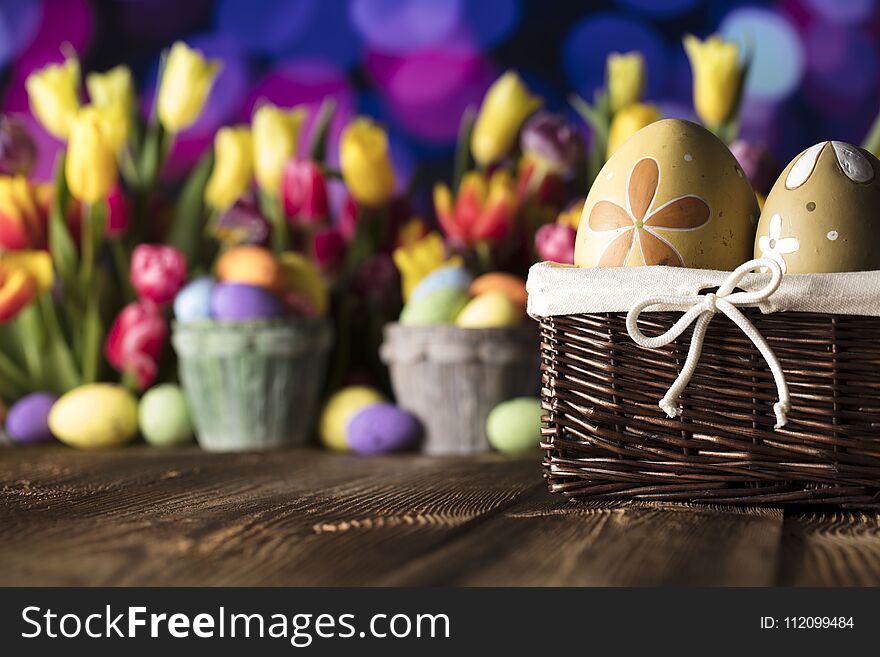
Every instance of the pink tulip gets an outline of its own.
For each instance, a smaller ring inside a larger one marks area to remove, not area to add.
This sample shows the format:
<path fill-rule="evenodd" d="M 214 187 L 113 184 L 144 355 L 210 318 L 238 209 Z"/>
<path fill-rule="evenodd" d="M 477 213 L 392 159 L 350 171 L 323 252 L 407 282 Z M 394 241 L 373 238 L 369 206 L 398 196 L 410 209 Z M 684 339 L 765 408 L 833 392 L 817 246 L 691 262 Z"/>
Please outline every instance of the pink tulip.
<path fill-rule="evenodd" d="M 187 280 L 187 265 L 185 256 L 178 250 L 170 246 L 143 244 L 136 247 L 132 255 L 130 273 L 131 281 L 138 295 L 143 299 L 147 299 L 161 305 L 171 302 Z"/>
<path fill-rule="evenodd" d="M 574 254 L 577 231 L 570 226 L 558 224 L 545 224 L 538 229 L 535 236 L 535 249 L 541 259 L 566 264 L 574 264 Z"/>
<path fill-rule="evenodd" d="M 161 309 L 154 303 L 146 298 L 126 306 L 116 318 L 111 328 L 104 346 L 104 353 L 109 363 L 118 371 L 133 375 L 140 390 L 148 388 L 155 380 L 158 369 L 158 362 L 168 337 L 167 323 Z"/>
<path fill-rule="evenodd" d="M 340 263 L 344 254 L 346 246 L 346 241 L 339 229 L 328 227 L 319 229 L 315 234 L 313 240 L 313 257 L 315 262 L 322 271 L 330 271 L 336 268 Z"/>
<path fill-rule="evenodd" d="M 127 232 L 129 224 L 129 214 L 125 198 L 119 185 L 116 185 L 111 191 L 107 198 L 108 213 L 106 229 L 106 235 L 111 238 L 122 236 Z"/>
<path fill-rule="evenodd" d="M 292 160 L 284 166 L 282 181 L 282 199 L 285 213 L 292 224 L 307 225 L 314 225 L 323 223 L 328 215 L 328 199 L 326 183 L 320 166 L 313 161 L 305 160 Z"/>

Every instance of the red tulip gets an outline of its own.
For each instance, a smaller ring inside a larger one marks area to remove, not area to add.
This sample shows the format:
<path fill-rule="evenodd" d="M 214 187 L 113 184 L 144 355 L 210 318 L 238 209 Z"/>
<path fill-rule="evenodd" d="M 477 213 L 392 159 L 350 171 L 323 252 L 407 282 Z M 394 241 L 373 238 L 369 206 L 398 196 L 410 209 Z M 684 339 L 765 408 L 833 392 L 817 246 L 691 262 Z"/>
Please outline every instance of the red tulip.
<path fill-rule="evenodd" d="M 144 390 L 152 384 L 156 377 L 158 369 L 158 362 L 168 337 L 168 329 L 166 320 L 160 308 L 150 300 L 142 299 L 126 306 L 115 319 L 105 343 L 104 352 L 109 363 L 117 370 L 134 376 L 139 389 Z"/>
<path fill-rule="evenodd" d="M 172 301 L 187 279 L 187 263 L 184 254 L 172 247 L 159 245 L 143 244 L 135 248 L 131 259 L 130 278 L 136 292 L 142 299 L 146 299 L 161 305 Z"/>
<path fill-rule="evenodd" d="M 328 200 L 327 189 L 322 170 L 315 162 L 308 160 L 291 160 L 284 167 L 282 178 L 282 187 L 281 194 L 285 213 L 292 224 L 313 225 L 323 223 L 328 215 Z"/>
<path fill-rule="evenodd" d="M 535 236 L 535 249 L 541 259 L 566 264 L 573 264 L 577 231 L 569 225 L 557 224 L 546 224 L 538 229 Z"/>

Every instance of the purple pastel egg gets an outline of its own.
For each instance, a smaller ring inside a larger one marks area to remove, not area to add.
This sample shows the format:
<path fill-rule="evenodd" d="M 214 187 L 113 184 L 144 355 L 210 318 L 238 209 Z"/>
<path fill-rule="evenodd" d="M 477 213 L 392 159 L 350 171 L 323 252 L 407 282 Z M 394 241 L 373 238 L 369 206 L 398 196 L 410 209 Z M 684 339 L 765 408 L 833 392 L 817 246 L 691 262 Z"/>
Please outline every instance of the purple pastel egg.
<path fill-rule="evenodd" d="M 389 403 L 378 403 L 369 406 L 357 413 L 350 421 L 347 428 L 347 441 L 351 449 L 357 453 L 369 455 L 400 451 L 412 446 L 418 441 L 422 434 L 421 424 L 414 416 Z"/>
<path fill-rule="evenodd" d="M 214 318 L 220 321 L 243 321 L 255 319 L 280 317 L 286 314 L 286 309 L 280 300 L 270 291 L 260 287 L 237 283 L 219 283 L 214 288 L 211 300 L 211 311 Z"/>
<path fill-rule="evenodd" d="M 6 432 L 13 441 L 21 443 L 33 443 L 51 441 L 53 437 L 48 424 L 48 417 L 52 407 L 58 399 L 56 395 L 44 392 L 36 392 L 23 397 L 10 408 L 6 420 Z"/>

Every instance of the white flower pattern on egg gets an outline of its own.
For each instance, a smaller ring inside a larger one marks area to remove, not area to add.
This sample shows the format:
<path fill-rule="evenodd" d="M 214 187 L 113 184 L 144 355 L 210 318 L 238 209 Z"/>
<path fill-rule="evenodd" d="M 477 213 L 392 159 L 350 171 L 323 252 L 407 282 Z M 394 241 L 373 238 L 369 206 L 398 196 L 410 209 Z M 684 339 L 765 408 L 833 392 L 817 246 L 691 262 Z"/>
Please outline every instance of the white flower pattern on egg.
<path fill-rule="evenodd" d="M 770 258 L 776 261 L 780 266 L 784 274 L 786 271 L 786 265 L 783 255 L 797 252 L 800 246 L 798 238 L 792 237 L 781 237 L 781 216 L 775 213 L 771 219 L 768 236 L 760 236 L 758 244 L 762 257 Z"/>

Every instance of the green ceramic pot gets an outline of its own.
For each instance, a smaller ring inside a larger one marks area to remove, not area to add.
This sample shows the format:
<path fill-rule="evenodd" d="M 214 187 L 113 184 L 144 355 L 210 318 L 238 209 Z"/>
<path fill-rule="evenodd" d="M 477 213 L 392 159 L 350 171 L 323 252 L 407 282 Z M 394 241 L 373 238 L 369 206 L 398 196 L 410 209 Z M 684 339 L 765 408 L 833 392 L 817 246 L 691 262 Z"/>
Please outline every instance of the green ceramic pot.
<path fill-rule="evenodd" d="M 202 448 L 211 451 L 239 451 L 262 450 L 307 443 L 314 425 L 332 339 L 332 326 L 325 319 L 285 319 L 242 322 L 203 322 L 173 325 L 172 343 L 178 356 L 181 383 L 189 402 L 198 441 Z"/>

